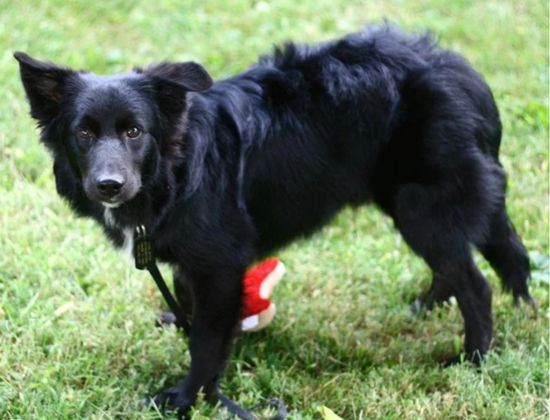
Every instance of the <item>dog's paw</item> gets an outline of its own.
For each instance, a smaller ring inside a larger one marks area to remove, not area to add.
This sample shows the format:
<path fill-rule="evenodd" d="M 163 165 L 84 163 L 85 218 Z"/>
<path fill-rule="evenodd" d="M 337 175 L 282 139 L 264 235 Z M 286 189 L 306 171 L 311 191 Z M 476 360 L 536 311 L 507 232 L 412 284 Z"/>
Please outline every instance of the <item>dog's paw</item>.
<path fill-rule="evenodd" d="M 413 315 L 418 316 L 425 316 L 427 312 L 431 311 L 433 308 L 435 303 L 435 298 L 432 286 L 428 290 L 422 293 L 414 299 L 414 301 L 410 304 L 410 308 Z"/>
<path fill-rule="evenodd" d="M 417 297 L 410 305 L 410 307 L 411 313 L 415 316 L 421 316 L 425 314 L 431 308 L 428 308 L 422 296 L 419 296 L 421 297 Z"/>
<path fill-rule="evenodd" d="M 186 417 L 194 403 L 194 398 L 189 397 L 181 386 L 176 386 L 165 390 L 160 393 L 153 399 L 153 403 L 162 411 L 171 411 L 175 412 L 179 418 L 186 418 Z"/>
<path fill-rule="evenodd" d="M 157 318 L 155 321 L 155 326 L 158 327 L 167 327 L 173 325 L 177 327 L 177 319 L 174 313 L 172 312 L 162 312 Z"/>
<path fill-rule="evenodd" d="M 470 354 L 463 352 L 457 355 L 451 357 L 445 358 L 441 363 L 442 368 L 446 368 L 460 364 L 466 363 L 470 363 L 478 369 L 480 367 L 484 357 L 477 351 L 472 354 Z"/>
<path fill-rule="evenodd" d="M 410 308 L 413 315 L 421 316 L 431 311 L 436 307 L 443 306 L 449 302 L 450 297 L 440 297 L 436 295 L 431 291 L 419 295 L 410 305 Z"/>
<path fill-rule="evenodd" d="M 514 306 L 518 308 L 520 308 L 522 303 L 528 306 L 531 310 L 534 316 L 537 317 L 538 315 L 539 307 L 538 309 L 538 304 L 534 298 L 528 293 L 519 295 L 515 295 L 513 300 L 514 302 Z"/>

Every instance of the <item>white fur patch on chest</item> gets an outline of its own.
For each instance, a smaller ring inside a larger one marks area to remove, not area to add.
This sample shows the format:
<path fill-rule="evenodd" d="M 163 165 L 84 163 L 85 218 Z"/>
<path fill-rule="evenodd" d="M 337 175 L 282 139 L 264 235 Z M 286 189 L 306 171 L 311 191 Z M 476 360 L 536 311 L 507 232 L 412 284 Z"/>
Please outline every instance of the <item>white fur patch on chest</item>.
<path fill-rule="evenodd" d="M 118 226 L 110 208 L 105 208 L 104 211 L 104 218 L 106 225 L 112 228 L 117 228 Z"/>
<path fill-rule="evenodd" d="M 123 253 L 129 261 L 133 260 L 134 231 L 135 228 L 129 227 L 120 226 L 115 219 L 110 208 L 104 208 L 104 219 L 107 226 L 118 230 L 122 232 L 123 238 L 123 244 L 121 249 Z"/>
<path fill-rule="evenodd" d="M 134 229 L 132 228 L 127 227 L 122 230 L 124 236 L 124 240 L 122 248 L 122 251 L 129 260 L 133 260 L 133 256 L 134 234 Z"/>

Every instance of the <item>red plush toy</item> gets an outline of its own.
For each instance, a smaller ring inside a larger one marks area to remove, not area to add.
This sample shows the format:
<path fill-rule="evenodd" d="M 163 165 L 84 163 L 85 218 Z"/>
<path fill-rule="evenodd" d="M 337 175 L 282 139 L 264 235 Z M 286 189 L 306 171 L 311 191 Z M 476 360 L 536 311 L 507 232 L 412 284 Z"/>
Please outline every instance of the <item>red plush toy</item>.
<path fill-rule="evenodd" d="M 285 271 L 285 267 L 282 262 L 275 258 L 269 258 L 250 268 L 246 273 L 243 279 L 243 295 L 241 325 L 242 332 L 257 331 L 267 326 L 272 320 L 275 314 L 275 304 L 269 300 L 272 290 L 282 277 Z"/>

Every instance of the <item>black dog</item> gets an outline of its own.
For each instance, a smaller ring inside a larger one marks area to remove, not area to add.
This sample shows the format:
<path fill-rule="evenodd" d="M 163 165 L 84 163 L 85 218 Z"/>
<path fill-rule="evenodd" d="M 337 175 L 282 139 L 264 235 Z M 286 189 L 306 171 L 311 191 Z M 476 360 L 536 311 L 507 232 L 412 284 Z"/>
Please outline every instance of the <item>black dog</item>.
<path fill-rule="evenodd" d="M 199 389 L 212 390 L 228 356 L 240 312 L 241 280 L 245 269 L 251 262 L 302 235 L 313 233 L 345 205 L 358 206 L 372 201 L 391 217 L 411 248 L 427 262 L 434 274 L 427 305 L 455 296 L 465 321 L 465 355 L 476 362 L 487 352 L 492 338 L 491 289 L 472 260 L 472 246 L 477 246 L 515 296 L 532 303 L 528 290 L 529 264 L 525 249 L 505 211 L 505 176 L 498 160 L 501 132 L 498 110 L 488 86 L 461 56 L 438 48 L 429 36 L 407 36 L 386 25 L 313 47 L 288 44 L 238 76 L 214 83 L 198 63 L 165 63 L 122 75 L 105 77 L 58 67 L 16 53 L 33 117 L 39 122 L 42 140 L 53 155 L 57 190 L 79 214 L 95 218 L 117 245 L 131 244 L 134 226 L 144 224 L 152 236 L 157 256 L 174 267 L 179 298 L 194 301 L 190 348 L 192 359 L 189 373 L 179 385 L 160 394 L 158 401 L 185 412 L 194 402 Z"/>

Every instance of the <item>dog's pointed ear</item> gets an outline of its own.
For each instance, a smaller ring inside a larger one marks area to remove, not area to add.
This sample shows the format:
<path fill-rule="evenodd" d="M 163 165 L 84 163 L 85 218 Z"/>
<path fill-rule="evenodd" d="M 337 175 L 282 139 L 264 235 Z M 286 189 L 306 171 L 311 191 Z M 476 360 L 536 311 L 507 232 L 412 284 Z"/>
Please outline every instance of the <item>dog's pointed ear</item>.
<path fill-rule="evenodd" d="M 181 85 L 188 91 L 202 91 L 208 89 L 213 83 L 212 79 L 206 70 L 200 64 L 193 62 L 187 62 L 177 63 L 166 62 L 154 65 L 146 69 L 145 73 L 158 79 L 172 82 Z"/>
<path fill-rule="evenodd" d="M 150 76 L 153 80 L 156 98 L 159 108 L 167 117 L 175 122 L 180 118 L 186 107 L 186 96 L 187 92 L 193 92 L 202 91 L 208 89 L 213 83 L 212 79 L 205 69 L 199 64 L 193 62 L 173 63 L 165 62 L 151 66 L 144 70 L 137 69 L 137 71 Z"/>
<path fill-rule="evenodd" d="M 19 62 L 21 79 L 31 108 L 31 116 L 43 124 L 47 123 L 59 113 L 61 100 L 63 95 L 64 87 L 67 78 L 72 72 L 71 70 L 59 67 L 52 63 L 39 61 L 21 52 L 16 52 L 14 55 L 15 59 Z"/>

